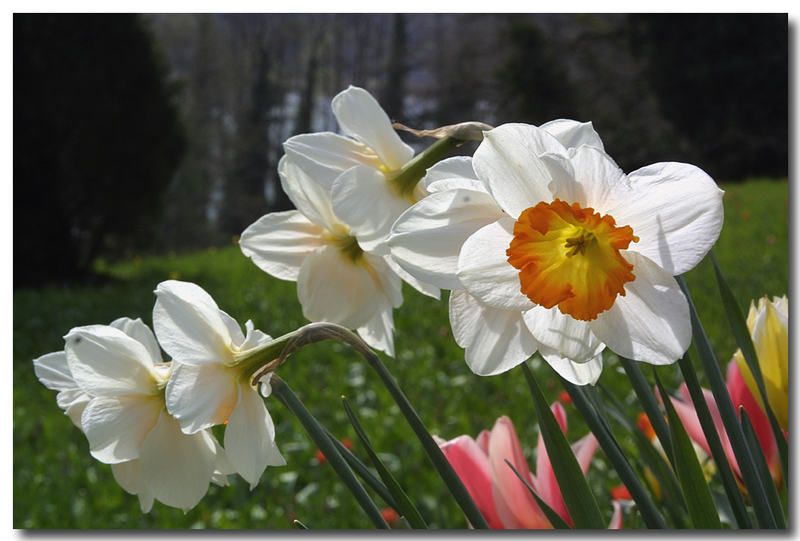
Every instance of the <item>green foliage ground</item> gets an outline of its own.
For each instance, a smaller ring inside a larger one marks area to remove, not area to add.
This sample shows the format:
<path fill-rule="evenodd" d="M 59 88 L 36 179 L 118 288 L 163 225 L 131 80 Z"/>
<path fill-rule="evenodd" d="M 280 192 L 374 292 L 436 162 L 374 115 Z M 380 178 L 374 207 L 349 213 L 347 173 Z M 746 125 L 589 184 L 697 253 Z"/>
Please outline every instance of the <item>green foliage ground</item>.
<path fill-rule="evenodd" d="M 150 514 L 141 514 L 137 499 L 119 489 L 108 466 L 91 459 L 86 440 L 56 406 L 55 393 L 37 383 L 30 360 L 63 347 L 62 336 L 73 326 L 109 322 L 120 316 L 140 317 L 150 325 L 155 285 L 168 277 L 196 282 L 210 292 L 222 308 L 242 322 L 249 318 L 263 331 L 277 337 L 304 324 L 293 283 L 273 279 L 260 271 L 233 246 L 180 256 L 146 257 L 119 264 L 98 265 L 110 278 L 106 284 L 90 287 L 54 287 L 14 291 L 13 356 L 14 528 L 289 528 L 296 517 L 312 528 L 363 528 L 371 525 L 327 465 L 317 463 L 314 447 L 296 420 L 275 399 L 266 401 L 277 426 L 277 440 L 289 465 L 268 470 L 252 493 L 244 481 L 231 475 L 230 487 L 213 487 L 197 507 L 185 514 L 156 502 Z M 486 379 L 471 374 L 448 328 L 446 302 L 424 297 L 405 287 L 405 304 L 395 312 L 397 356 L 383 359 L 431 431 L 446 438 L 490 428 L 497 417 L 507 413 L 515 423 L 528 458 L 533 462 L 537 431 L 531 399 L 519 369 Z M 463 528 L 467 524 L 447 493 L 391 399 L 376 377 L 351 350 L 337 344 L 322 342 L 297 353 L 279 372 L 312 411 L 339 437 L 357 440 L 341 406 L 340 395 L 347 395 L 379 454 L 420 508 L 432 527 Z M 753 297 L 788 293 L 788 185 L 786 181 L 754 180 L 725 187 L 726 223 L 715 252 L 744 311 Z M 693 296 L 721 362 L 727 362 L 736 347 L 720 306 L 711 264 L 706 260 L 687 275 Z M 608 489 L 619 482 L 599 450 L 588 476 L 601 507 L 610 516 Z M 601 382 L 628 406 L 632 416 L 638 411 L 618 362 L 609 354 Z M 531 363 L 550 401 L 561 391 L 550 367 Z M 572 441 L 586 432 L 576 411 L 568 405 Z M 678 384 L 677 366 L 658 368 L 661 379 Z M 356 444 L 355 453 L 366 461 L 365 453 Z M 618 433 L 627 447 L 624 433 Z"/>

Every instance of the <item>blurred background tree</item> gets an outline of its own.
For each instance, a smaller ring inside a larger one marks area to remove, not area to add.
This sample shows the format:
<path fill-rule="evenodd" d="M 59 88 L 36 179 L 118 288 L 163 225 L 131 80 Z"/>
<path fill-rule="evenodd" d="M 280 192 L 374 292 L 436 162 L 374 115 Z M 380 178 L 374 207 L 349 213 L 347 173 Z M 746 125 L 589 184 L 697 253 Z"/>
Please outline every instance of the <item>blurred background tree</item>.
<path fill-rule="evenodd" d="M 423 129 L 471 119 L 495 125 L 512 120 L 539 124 L 558 117 L 592 120 L 608 151 L 626 172 L 659 160 L 697 163 L 720 182 L 736 182 L 755 175 L 785 176 L 788 171 L 788 17 L 780 14 L 707 15 L 545 14 L 166 14 L 141 16 L 93 15 L 14 15 L 15 161 L 15 285 L 72 277 L 90 269 L 93 257 L 192 249 L 227 243 L 264 212 L 292 208 L 280 187 L 276 169 L 284 140 L 297 133 L 338 130 L 329 100 L 350 84 L 364 87 L 378 97 L 392 119 Z M 406 139 L 419 149 L 429 142 Z"/>

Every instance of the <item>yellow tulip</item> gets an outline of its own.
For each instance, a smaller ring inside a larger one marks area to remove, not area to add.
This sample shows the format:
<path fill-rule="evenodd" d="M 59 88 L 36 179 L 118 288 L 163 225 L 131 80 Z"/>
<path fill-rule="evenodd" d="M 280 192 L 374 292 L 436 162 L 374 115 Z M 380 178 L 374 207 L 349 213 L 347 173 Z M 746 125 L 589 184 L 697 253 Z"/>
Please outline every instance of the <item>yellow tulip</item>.
<path fill-rule="evenodd" d="M 747 326 L 751 335 L 764 381 L 768 402 L 774 413 L 779 424 L 783 430 L 788 430 L 788 362 L 788 300 L 786 296 L 774 297 L 771 301 L 765 296 L 758 300 L 758 307 L 751 301 L 747 322 Z M 733 357 L 737 364 L 748 387 L 763 409 L 764 406 L 762 399 L 749 368 L 740 350 L 737 350 Z"/>

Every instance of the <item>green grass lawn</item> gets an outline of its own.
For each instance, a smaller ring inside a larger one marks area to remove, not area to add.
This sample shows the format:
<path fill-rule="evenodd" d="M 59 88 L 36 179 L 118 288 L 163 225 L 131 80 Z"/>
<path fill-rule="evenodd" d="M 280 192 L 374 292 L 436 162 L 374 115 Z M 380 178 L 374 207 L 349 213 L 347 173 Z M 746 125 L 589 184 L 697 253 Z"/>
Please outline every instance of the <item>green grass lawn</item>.
<path fill-rule="evenodd" d="M 112 478 L 110 467 L 91 458 L 86 440 L 56 405 L 55 393 L 40 385 L 33 372 L 32 358 L 63 348 L 62 336 L 73 326 L 110 322 L 119 316 L 140 317 L 150 325 L 156 283 L 171 278 L 195 282 L 208 291 L 222 308 L 242 323 L 252 318 L 257 328 L 276 337 L 305 324 L 293 283 L 274 279 L 260 271 L 233 246 L 186 255 L 138 258 L 124 263 L 98 265 L 111 278 L 102 285 L 90 287 L 57 287 L 14 291 L 13 353 L 14 373 L 14 528 L 290 528 L 295 517 L 312 528 L 360 528 L 372 526 L 329 466 L 316 462 L 315 448 L 296 420 L 273 398 L 266 401 L 277 428 L 277 441 L 288 463 L 283 468 L 269 468 L 251 493 L 243 480 L 231 475 L 229 487 L 213 486 L 198 506 L 187 513 L 156 503 L 149 514 L 141 514 L 137 498 L 124 492 Z M 531 464 L 538 434 L 531 399 L 519 368 L 493 378 L 472 375 L 449 331 L 446 297 L 437 302 L 405 287 L 405 304 L 395 312 L 396 359 L 382 357 L 431 432 L 450 438 L 465 432 L 474 435 L 505 413 L 512 418 Z M 343 411 L 340 396 L 347 396 L 379 454 L 412 498 L 432 527 L 461 529 L 467 525 L 385 389 L 359 356 L 340 344 L 322 341 L 294 355 L 279 371 L 309 409 L 339 437 L 358 441 Z M 751 298 L 788 293 L 788 185 L 786 181 L 754 180 L 743 184 L 725 186 L 725 227 L 714 251 L 745 314 Z M 686 275 L 693 297 L 720 361 L 726 364 L 736 347 L 720 304 L 711 264 L 706 260 Z M 608 489 L 619 482 L 599 450 L 588 476 L 602 509 L 610 516 Z M 601 381 L 636 414 L 637 409 L 620 366 L 610 354 Z M 561 391 L 551 368 L 531 362 L 550 401 Z M 567 407 L 572 441 L 586 432 L 575 409 Z M 658 375 L 675 386 L 679 382 L 677 366 L 659 367 Z M 354 452 L 366 461 L 366 455 L 356 442 Z"/>

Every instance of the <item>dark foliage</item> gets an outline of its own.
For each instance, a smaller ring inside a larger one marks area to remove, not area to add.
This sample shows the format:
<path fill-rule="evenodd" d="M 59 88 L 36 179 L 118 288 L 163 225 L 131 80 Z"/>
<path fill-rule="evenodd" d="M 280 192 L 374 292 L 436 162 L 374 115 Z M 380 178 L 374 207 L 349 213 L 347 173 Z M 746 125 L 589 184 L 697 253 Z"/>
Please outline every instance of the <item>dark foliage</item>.
<path fill-rule="evenodd" d="M 162 195 L 181 158 L 184 145 L 183 131 L 171 100 L 171 90 L 164 82 L 164 70 L 152 47 L 150 37 L 136 15 L 18 15 L 14 19 L 14 286 L 27 285 L 46 281 L 84 278 L 94 257 L 102 250 L 109 254 L 127 247 L 148 246 L 156 232 L 153 227 L 160 212 Z"/>

